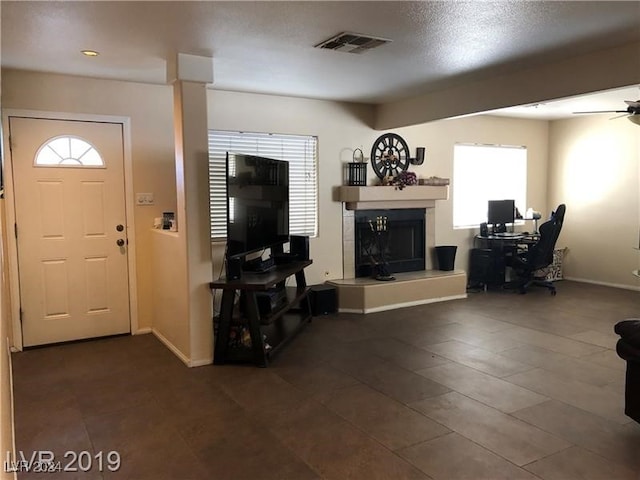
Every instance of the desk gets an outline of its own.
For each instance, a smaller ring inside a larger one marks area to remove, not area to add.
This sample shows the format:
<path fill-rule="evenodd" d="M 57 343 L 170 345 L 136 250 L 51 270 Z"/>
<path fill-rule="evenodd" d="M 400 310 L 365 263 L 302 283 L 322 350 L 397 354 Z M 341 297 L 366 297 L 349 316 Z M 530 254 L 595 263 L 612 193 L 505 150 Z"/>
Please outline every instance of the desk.
<path fill-rule="evenodd" d="M 486 236 L 476 235 L 474 239 L 474 244 L 470 254 L 469 286 L 482 286 L 486 290 L 488 286 L 501 286 L 505 284 L 506 270 L 510 257 L 517 253 L 518 249 L 532 244 L 536 242 L 540 236 L 520 234 L 504 236 L 492 234 Z"/>

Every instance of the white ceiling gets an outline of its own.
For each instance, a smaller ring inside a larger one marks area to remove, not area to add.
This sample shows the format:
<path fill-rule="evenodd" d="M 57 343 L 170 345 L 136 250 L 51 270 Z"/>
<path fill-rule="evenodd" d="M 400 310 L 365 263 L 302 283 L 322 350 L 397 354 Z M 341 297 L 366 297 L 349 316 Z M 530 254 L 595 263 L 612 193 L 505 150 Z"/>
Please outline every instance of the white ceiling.
<path fill-rule="evenodd" d="M 214 88 L 220 89 L 378 104 L 398 100 L 533 65 L 640 40 L 640 2 L 515 1 L 329 2 L 308 1 L 262 2 L 211 2 L 133 2 L 1 1 L 2 67 L 153 83 L 166 83 L 166 61 L 180 52 L 213 57 L 214 65 Z M 316 49 L 312 47 L 343 30 L 391 39 L 392 43 L 360 55 Z M 578 107 L 569 106 L 567 111 L 624 109 L 623 100 L 639 100 L 640 91 L 635 87 L 625 91 L 608 92 L 602 104 L 593 99 Z M 554 110 L 549 115 L 564 115 L 560 102 L 551 102 L 545 108 Z M 82 49 L 96 49 L 101 55 L 90 59 L 79 54 Z M 525 115 L 541 117 L 541 107 L 524 109 Z M 514 109 L 510 115 L 524 115 Z"/>

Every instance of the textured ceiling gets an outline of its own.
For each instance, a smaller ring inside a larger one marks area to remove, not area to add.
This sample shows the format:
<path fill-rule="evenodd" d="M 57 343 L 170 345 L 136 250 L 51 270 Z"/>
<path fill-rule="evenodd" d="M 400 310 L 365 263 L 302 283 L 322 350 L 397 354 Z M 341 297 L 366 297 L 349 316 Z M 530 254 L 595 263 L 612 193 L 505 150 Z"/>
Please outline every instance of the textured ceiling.
<path fill-rule="evenodd" d="M 207 56 L 214 58 L 214 87 L 220 89 L 370 103 L 382 103 L 410 97 L 478 79 L 595 50 L 640 40 L 640 2 L 481 1 L 397 2 L 85 2 L 2 2 L 2 67 L 165 84 L 166 61 L 180 52 Z M 345 30 L 394 40 L 389 44 L 361 55 L 316 49 L 312 46 Z M 98 58 L 84 58 L 79 52 L 84 48 L 100 51 Z"/>

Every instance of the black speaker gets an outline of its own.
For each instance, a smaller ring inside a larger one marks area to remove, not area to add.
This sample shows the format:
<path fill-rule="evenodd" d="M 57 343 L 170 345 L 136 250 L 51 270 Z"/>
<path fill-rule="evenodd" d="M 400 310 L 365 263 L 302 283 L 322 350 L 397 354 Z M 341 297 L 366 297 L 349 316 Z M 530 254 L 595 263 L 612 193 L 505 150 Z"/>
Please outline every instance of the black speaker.
<path fill-rule="evenodd" d="M 485 237 L 486 237 L 489 235 L 488 224 L 485 222 L 484 222 L 480 224 L 480 236 Z"/>
<path fill-rule="evenodd" d="M 242 266 L 243 262 L 241 258 L 227 258 L 226 263 L 226 275 L 227 279 L 232 280 L 236 280 L 242 278 Z"/>
<path fill-rule="evenodd" d="M 324 284 L 325 285 L 315 285 L 310 287 L 310 293 L 309 291 L 312 313 L 313 316 L 332 314 L 337 312 L 337 295 L 336 288 L 332 286 Z"/>
<path fill-rule="evenodd" d="M 290 253 L 296 255 L 297 260 L 309 260 L 309 236 L 304 236 L 290 235 Z"/>

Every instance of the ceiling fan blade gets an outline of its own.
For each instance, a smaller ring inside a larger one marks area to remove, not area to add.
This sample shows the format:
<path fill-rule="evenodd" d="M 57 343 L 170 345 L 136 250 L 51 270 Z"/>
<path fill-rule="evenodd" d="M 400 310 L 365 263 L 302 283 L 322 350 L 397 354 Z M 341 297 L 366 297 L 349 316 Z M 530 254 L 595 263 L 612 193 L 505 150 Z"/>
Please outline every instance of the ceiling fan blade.
<path fill-rule="evenodd" d="M 619 118 L 631 116 L 633 114 L 626 113 L 624 114 L 615 116 L 610 118 L 610 120 L 616 119 Z"/>
<path fill-rule="evenodd" d="M 640 126 L 640 114 L 635 114 L 630 116 L 626 118 L 628 118 L 628 120 L 635 124 Z"/>
<path fill-rule="evenodd" d="M 632 107 L 640 107 L 640 100 L 636 101 L 625 101 L 626 104 Z"/>

